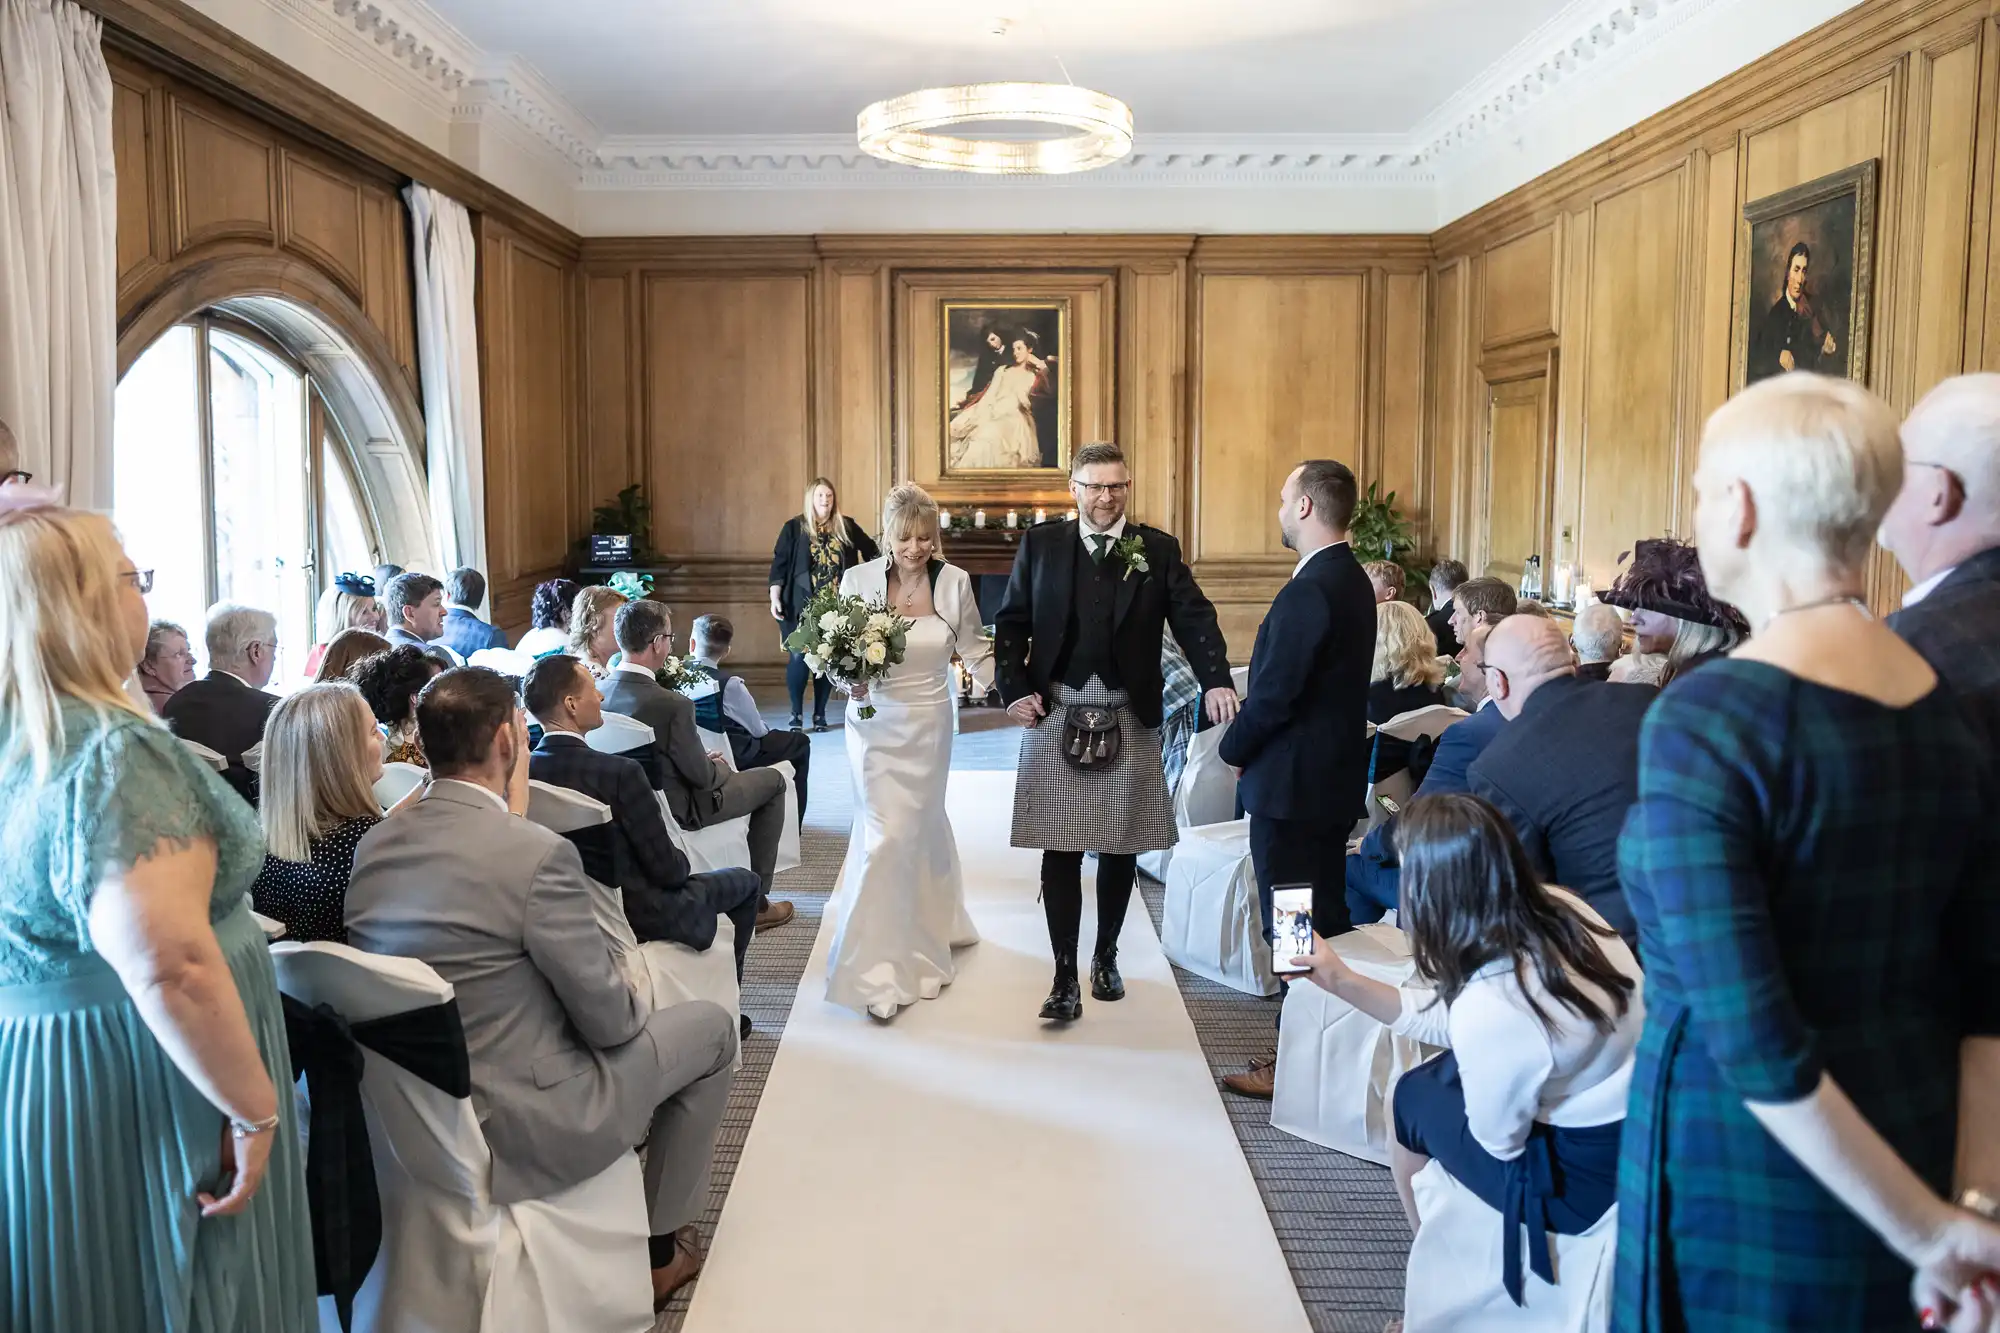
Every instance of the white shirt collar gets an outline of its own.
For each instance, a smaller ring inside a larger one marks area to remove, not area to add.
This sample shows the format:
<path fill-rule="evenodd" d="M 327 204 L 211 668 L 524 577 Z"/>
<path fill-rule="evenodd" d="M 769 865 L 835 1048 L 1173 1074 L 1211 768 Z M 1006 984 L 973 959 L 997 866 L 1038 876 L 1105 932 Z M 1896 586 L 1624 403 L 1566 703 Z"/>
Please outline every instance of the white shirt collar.
<path fill-rule="evenodd" d="M 260 688 L 251 684 L 247 679 L 236 673 L 222 668 L 211 668 L 211 674 L 216 674 L 228 676 L 246 687 L 254 690 Z"/>
<path fill-rule="evenodd" d="M 1324 551 L 1347 544 L 1346 539 L 1330 542 L 1330 543 L 1304 555 L 1299 559 L 1295 566 L 1292 577 L 1296 577 L 1303 569 L 1310 560 Z"/>
<path fill-rule="evenodd" d="M 1090 538 L 1097 535 L 1079 515 L 1078 526 L 1081 539 L 1087 551 L 1094 553 L 1094 548 Z M 1110 536 L 1114 545 L 1122 538 L 1127 525 L 1127 518 L 1121 517 L 1116 523 L 1102 534 Z"/>
<path fill-rule="evenodd" d="M 1934 592 L 1941 583 L 1955 571 L 1956 565 L 1938 572 L 1911 588 L 1904 596 L 1902 606 L 1907 608 L 1917 604 Z"/>
<path fill-rule="evenodd" d="M 491 802 L 502 814 L 512 814 L 504 797 L 478 784 L 458 779 L 434 779 L 431 784 L 432 791 L 441 786 L 458 786 L 477 793 Z"/>
<path fill-rule="evenodd" d="M 552 726 L 537 719 L 542 729 L 544 737 L 556 735 L 572 736 L 580 740 L 585 739 L 583 733 L 568 728 Z"/>
<path fill-rule="evenodd" d="M 621 660 L 613 670 L 629 673 L 648 680 L 655 680 L 655 673 L 651 670 L 642 666 L 635 665 L 627 661 Z"/>

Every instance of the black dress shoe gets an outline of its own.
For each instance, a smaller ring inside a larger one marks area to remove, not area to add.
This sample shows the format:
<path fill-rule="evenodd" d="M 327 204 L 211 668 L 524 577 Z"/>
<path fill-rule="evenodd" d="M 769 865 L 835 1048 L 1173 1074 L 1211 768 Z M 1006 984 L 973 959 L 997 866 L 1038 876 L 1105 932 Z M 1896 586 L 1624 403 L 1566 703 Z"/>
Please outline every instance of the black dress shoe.
<path fill-rule="evenodd" d="M 754 1026 L 751 1016 L 747 1014 L 740 1014 L 739 1040 L 746 1040 L 753 1030 Z"/>
<path fill-rule="evenodd" d="M 789 730 L 796 732 L 803 732 L 805 729 L 803 718 L 799 715 L 793 715 L 790 720 L 789 725 Z"/>
<path fill-rule="evenodd" d="M 1051 991 L 1040 1010 L 1040 1017 L 1045 1020 L 1060 1022 L 1071 1022 L 1080 1018 L 1082 1009 L 1079 984 L 1075 974 L 1057 974 Z"/>
<path fill-rule="evenodd" d="M 827 733 L 830 729 L 825 716 L 816 716 L 814 719 L 813 730 L 816 733 Z"/>
<path fill-rule="evenodd" d="M 1114 953 L 1098 955 L 1094 958 L 1091 969 L 1091 993 L 1093 998 L 1100 1001 L 1111 1002 L 1123 999 L 1126 992 Z"/>

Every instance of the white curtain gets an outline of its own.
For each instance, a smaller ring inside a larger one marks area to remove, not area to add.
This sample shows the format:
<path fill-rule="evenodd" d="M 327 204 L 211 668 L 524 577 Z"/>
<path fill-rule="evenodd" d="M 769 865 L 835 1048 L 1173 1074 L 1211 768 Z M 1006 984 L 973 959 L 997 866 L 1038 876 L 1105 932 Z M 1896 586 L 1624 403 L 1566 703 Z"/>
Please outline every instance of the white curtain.
<path fill-rule="evenodd" d="M 431 512 L 444 570 L 467 565 L 487 572 L 483 462 L 483 442 L 476 315 L 476 254 L 469 214 L 463 206 L 428 186 L 413 183 L 405 192 L 413 220 L 418 346 L 426 422 L 428 480 Z"/>
<path fill-rule="evenodd" d="M 112 414 L 116 377 L 116 205 L 111 80 L 100 46 L 102 21 L 67 0 L 0 0 L 0 236 L 0 419 L 10 426 L 22 450 L 22 468 L 64 491 L 74 505 L 109 510 L 112 500 Z"/>

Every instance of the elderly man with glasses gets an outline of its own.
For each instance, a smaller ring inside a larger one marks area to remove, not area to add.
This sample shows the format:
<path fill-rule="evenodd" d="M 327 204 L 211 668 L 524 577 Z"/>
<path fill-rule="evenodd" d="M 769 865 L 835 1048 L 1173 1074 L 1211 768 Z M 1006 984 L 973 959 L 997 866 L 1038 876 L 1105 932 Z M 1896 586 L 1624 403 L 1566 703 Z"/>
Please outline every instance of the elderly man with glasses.
<path fill-rule="evenodd" d="M 177 691 L 162 710 L 162 719 L 178 736 L 220 754 L 225 762 L 223 777 L 254 805 L 257 800 L 257 775 L 244 764 L 243 755 L 261 742 L 265 724 L 279 697 L 264 691 L 277 666 L 278 635 L 275 617 L 268 611 L 224 602 L 210 608 L 204 633 L 209 660 L 209 674 Z M 151 586 L 151 570 L 133 573 L 142 590 Z"/>

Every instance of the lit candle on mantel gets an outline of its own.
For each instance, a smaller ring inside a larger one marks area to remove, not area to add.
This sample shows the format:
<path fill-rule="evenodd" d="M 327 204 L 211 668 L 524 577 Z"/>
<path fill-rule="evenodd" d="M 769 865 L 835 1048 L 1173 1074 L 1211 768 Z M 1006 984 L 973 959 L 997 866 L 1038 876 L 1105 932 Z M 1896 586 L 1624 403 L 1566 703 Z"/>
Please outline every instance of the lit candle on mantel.
<path fill-rule="evenodd" d="M 940 510 L 939 517 L 939 524 L 942 529 L 949 530 L 953 521 L 950 510 Z"/>
<path fill-rule="evenodd" d="M 1046 509 L 1042 508 L 1037 508 L 1034 512 L 1034 521 L 1036 525 L 1040 525 L 1046 522 L 1048 517 Z"/>
<path fill-rule="evenodd" d="M 987 517 L 985 511 L 981 510 L 975 510 L 972 521 L 975 529 L 983 529 L 986 527 Z"/>
<path fill-rule="evenodd" d="M 1017 511 L 1009 510 L 1005 517 L 1005 527 L 1010 530 L 1018 529 L 1019 525 L 1019 515 Z"/>
<path fill-rule="evenodd" d="M 1579 572 L 1575 578 L 1575 586 L 1574 597 L 1576 610 L 1580 610 L 1593 603 L 1596 599 L 1592 591 L 1591 584 L 1587 576 Z"/>
<path fill-rule="evenodd" d="M 1554 567 L 1552 580 L 1551 595 L 1554 604 L 1558 606 L 1567 606 L 1572 604 L 1576 580 L 1576 573 L 1571 561 L 1559 561 Z"/>

